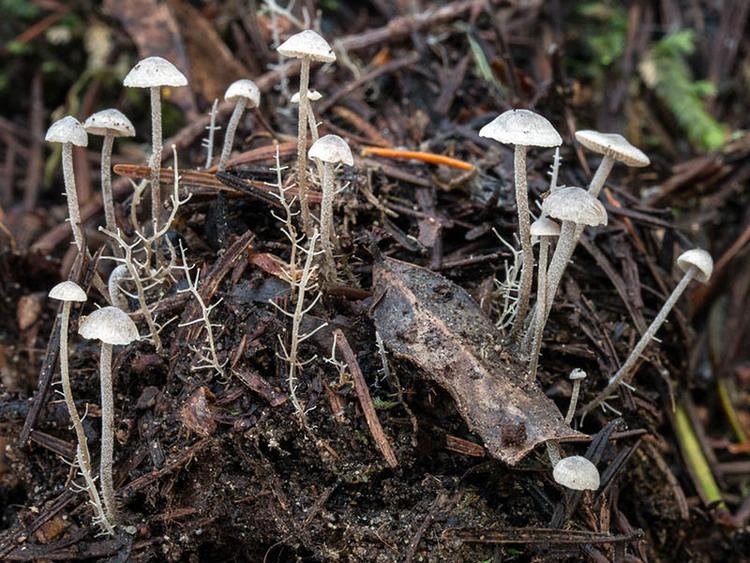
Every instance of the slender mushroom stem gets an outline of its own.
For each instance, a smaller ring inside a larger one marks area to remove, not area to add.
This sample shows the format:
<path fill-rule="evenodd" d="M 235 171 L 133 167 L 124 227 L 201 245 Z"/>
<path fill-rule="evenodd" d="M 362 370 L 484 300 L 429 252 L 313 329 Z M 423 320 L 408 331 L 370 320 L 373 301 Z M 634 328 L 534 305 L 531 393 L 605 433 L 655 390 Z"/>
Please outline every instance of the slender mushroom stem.
<path fill-rule="evenodd" d="M 575 413 L 579 395 L 581 383 L 582 379 L 575 379 L 573 382 L 573 386 L 572 393 L 569 405 L 564 421 L 566 425 L 570 425 L 573 419 Z"/>
<path fill-rule="evenodd" d="M 545 443 L 549 459 L 551 464 L 553 468 L 561 460 L 561 456 L 560 452 L 559 447 L 555 441 L 549 440 L 545 442 Z"/>
<path fill-rule="evenodd" d="M 534 259 L 530 231 L 530 220 L 526 171 L 526 157 L 527 147 L 522 145 L 515 145 L 514 158 L 514 164 L 516 199 L 519 225 L 519 235 L 521 243 L 523 259 L 516 318 L 510 334 L 511 338 L 515 338 L 523 328 L 528 311 L 533 278 Z"/>
<path fill-rule="evenodd" d="M 309 106 L 308 95 L 310 66 L 310 57 L 302 57 L 301 62 L 299 96 L 298 137 L 298 149 L 297 153 L 298 161 L 298 188 L 303 226 L 306 235 L 310 238 L 312 231 L 312 222 L 310 214 L 307 190 L 307 135 Z"/>
<path fill-rule="evenodd" d="M 67 142 L 62 144 L 62 160 L 63 170 L 70 224 L 77 249 L 82 253 L 84 246 L 84 242 L 77 192 L 75 182 L 73 159 L 72 151 L 73 147 L 72 143 Z"/>
<path fill-rule="evenodd" d="M 549 265 L 546 282 L 546 301 L 543 308 L 538 306 L 536 312 L 538 317 L 542 317 L 536 321 L 541 321 L 542 332 L 547 321 L 556 293 L 565 270 L 572 256 L 575 246 L 575 234 L 578 227 L 573 221 L 562 221 L 559 240 Z"/>
<path fill-rule="evenodd" d="M 625 378 L 629 376 L 640 358 L 642 353 L 653 338 L 668 316 L 670 312 L 698 271 L 695 266 L 691 266 L 685 273 L 660 310 L 631 352 L 622 366 L 610 379 L 607 386 L 591 401 L 578 411 L 578 415 L 585 415 L 606 400 Z"/>
<path fill-rule="evenodd" d="M 218 166 L 218 171 L 225 171 L 231 152 L 235 136 L 241 117 L 247 106 L 247 99 L 243 98 L 238 98 L 227 127 L 221 154 Z"/>
<path fill-rule="evenodd" d="M 540 236 L 540 243 L 537 285 L 537 311 L 541 310 L 545 310 L 547 297 L 546 285 L 547 271 L 547 264 L 551 237 L 545 236 Z M 530 367 L 527 377 L 527 381 L 534 381 L 536 377 L 544 327 L 544 319 L 543 315 L 536 314 L 534 317 L 534 333 Z"/>
<path fill-rule="evenodd" d="M 101 341 L 100 366 L 100 381 L 102 425 L 100 475 L 102 494 L 107 513 L 111 521 L 116 522 L 117 518 L 117 510 L 115 499 L 112 470 L 113 466 L 114 436 L 114 404 L 112 378 L 112 345 Z"/>
<path fill-rule="evenodd" d="M 162 157 L 162 131 L 161 100 L 160 87 L 150 87 L 151 110 L 152 126 L 152 152 L 150 165 L 151 169 L 151 176 L 152 220 L 154 233 L 158 232 L 159 228 L 159 217 L 161 213 L 161 202 L 160 172 Z M 161 253 L 157 252 L 157 256 Z"/>
<path fill-rule="evenodd" d="M 597 198 L 601 190 L 613 167 L 616 162 L 614 158 L 604 155 L 589 185 L 588 189 L 589 193 Z"/>
<path fill-rule="evenodd" d="M 322 196 L 320 216 L 321 228 L 321 244 L 324 252 L 325 274 L 326 278 L 331 282 L 331 276 L 335 277 L 335 262 L 333 254 L 333 198 L 334 194 L 333 165 L 328 162 L 323 162 Z"/>

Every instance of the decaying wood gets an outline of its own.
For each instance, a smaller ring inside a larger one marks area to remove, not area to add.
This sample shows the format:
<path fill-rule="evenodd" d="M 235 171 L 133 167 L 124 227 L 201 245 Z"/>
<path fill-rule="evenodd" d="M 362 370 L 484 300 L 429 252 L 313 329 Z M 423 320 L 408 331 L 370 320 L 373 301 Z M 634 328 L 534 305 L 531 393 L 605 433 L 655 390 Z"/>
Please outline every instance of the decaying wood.
<path fill-rule="evenodd" d="M 469 428 L 480 436 L 491 455 L 511 465 L 515 464 L 537 445 L 548 440 L 565 440 L 582 436 L 564 424 L 562 415 L 552 401 L 546 397 L 536 382 L 527 383 L 523 380 L 526 368 L 524 363 L 507 352 L 495 327 L 465 290 L 443 277 L 423 268 L 386 257 L 374 266 L 375 304 L 371 312 L 377 329 L 387 347 L 395 354 L 417 365 L 425 377 L 431 378 L 450 393 Z"/>

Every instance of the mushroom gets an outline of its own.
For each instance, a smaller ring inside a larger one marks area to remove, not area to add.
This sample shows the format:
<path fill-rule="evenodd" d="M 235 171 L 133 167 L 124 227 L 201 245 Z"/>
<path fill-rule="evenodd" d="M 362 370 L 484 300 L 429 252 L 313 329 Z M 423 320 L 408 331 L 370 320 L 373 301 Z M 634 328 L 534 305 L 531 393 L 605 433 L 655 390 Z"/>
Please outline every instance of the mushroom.
<path fill-rule="evenodd" d="M 118 307 L 108 306 L 95 311 L 81 322 L 78 331 L 79 335 L 87 339 L 95 339 L 101 341 L 100 362 L 100 382 L 102 427 L 100 471 L 100 478 L 105 508 L 111 521 L 116 522 L 117 518 L 112 471 L 114 443 L 114 406 L 112 376 L 112 350 L 114 345 L 127 345 L 139 339 L 137 327 L 130 317 Z"/>
<path fill-rule="evenodd" d="M 313 143 L 319 139 L 317 122 L 313 113 L 312 108 L 308 108 L 308 125 Z M 308 90 L 307 100 L 311 102 L 320 100 L 323 96 L 316 90 Z M 295 104 L 299 104 L 299 92 L 296 92 L 291 98 L 291 103 Z"/>
<path fill-rule="evenodd" d="M 622 135 L 596 132 L 592 130 L 580 130 L 575 133 L 575 137 L 578 142 L 590 151 L 604 155 L 587 190 L 595 197 L 598 196 L 615 163 L 620 162 L 630 167 L 644 167 L 650 164 L 649 158 L 639 149 L 628 142 Z"/>
<path fill-rule="evenodd" d="M 278 53 L 286 57 L 301 59 L 299 94 L 300 99 L 298 121 L 298 189 L 300 196 L 300 205 L 303 224 L 305 232 L 310 237 L 313 225 L 311 221 L 307 193 L 306 169 L 307 165 L 307 133 L 309 108 L 308 91 L 310 64 L 312 60 L 330 64 L 336 60 L 335 54 L 328 43 L 319 34 L 311 30 L 305 30 L 292 36 L 277 48 Z"/>
<path fill-rule="evenodd" d="M 585 457 L 579 456 L 570 456 L 562 459 L 554 465 L 553 472 L 553 478 L 559 484 L 567 488 L 578 491 L 591 490 L 597 490 L 600 485 L 600 477 L 599 472 L 595 465 Z"/>
<path fill-rule="evenodd" d="M 343 163 L 352 167 L 353 163 L 352 152 L 344 139 L 337 135 L 330 134 L 322 137 L 311 146 L 309 156 L 323 163 L 322 196 L 320 216 L 321 232 L 321 243 L 324 253 L 325 267 L 325 274 L 329 281 L 335 276 L 336 269 L 333 254 L 333 199 L 335 191 L 333 168 L 335 164 Z"/>
<path fill-rule="evenodd" d="M 547 298 L 546 286 L 547 264 L 550 247 L 553 239 L 560 236 L 560 228 L 557 223 L 546 217 L 542 217 L 531 224 L 530 229 L 531 236 L 537 236 L 540 240 L 539 260 L 537 282 L 537 310 L 544 310 Z M 533 345 L 530 367 L 527 377 L 529 381 L 534 381 L 536 377 L 544 323 L 543 315 L 536 314 L 535 318 Z"/>
<path fill-rule="evenodd" d="M 48 142 L 62 143 L 62 162 L 69 217 L 75 243 L 80 253 L 84 251 L 84 242 L 75 179 L 72 152 L 73 145 L 83 147 L 88 146 L 88 137 L 82 124 L 72 116 L 67 116 L 51 124 L 44 138 Z"/>
<path fill-rule="evenodd" d="M 161 86 L 178 87 L 187 85 L 187 79 L 172 63 L 158 56 L 152 56 L 139 61 L 128 73 L 123 82 L 125 87 L 146 88 L 150 89 L 150 94 L 152 129 L 152 153 L 150 162 L 151 174 L 152 218 L 154 234 L 159 231 L 159 217 L 161 213 L 161 198 L 160 173 L 162 154 Z"/>
<path fill-rule="evenodd" d="M 570 373 L 568 377 L 573 383 L 573 387 L 569 407 L 565 419 L 565 424 L 570 425 L 572 421 L 575 412 L 580 390 L 580 386 L 583 379 L 587 378 L 587 373 L 579 368 L 575 368 Z"/>
<path fill-rule="evenodd" d="M 544 308 L 538 308 L 537 314 L 542 316 L 542 328 L 546 323 L 557 289 L 575 248 L 575 233 L 587 226 L 606 225 L 608 220 L 605 208 L 592 194 L 579 187 L 564 187 L 554 191 L 543 202 L 542 209 L 544 214 L 562 221 L 560 237 L 548 269 L 546 286 L 547 298 Z"/>
<path fill-rule="evenodd" d="M 117 229 L 113 203 L 111 173 L 111 158 L 114 137 L 131 137 L 135 136 L 135 130 L 129 119 L 117 109 L 106 109 L 93 114 L 86 119 L 83 126 L 87 133 L 104 137 L 101 156 L 101 175 L 102 197 L 105 215 L 105 222 L 107 230 L 115 233 Z"/>
<path fill-rule="evenodd" d="M 704 250 L 696 248 L 682 253 L 677 260 L 677 265 L 684 273 L 682 278 L 665 302 L 660 311 L 643 334 L 621 367 L 610 379 L 605 389 L 579 411 L 579 415 L 584 415 L 606 400 L 617 387 L 623 379 L 629 376 L 635 367 L 643 352 L 664 322 L 672 309 L 689 284 L 691 280 L 695 279 L 703 283 L 708 283 L 713 271 L 713 260 L 710 254 Z"/>
<path fill-rule="evenodd" d="M 260 90 L 252 80 L 246 79 L 234 81 L 227 89 L 224 96 L 225 100 L 236 103 L 227 127 L 218 167 L 219 172 L 225 170 L 231 153 L 234 137 L 242 115 L 246 108 L 255 108 L 259 106 L 260 102 Z"/>
<path fill-rule="evenodd" d="M 526 172 L 526 154 L 529 146 L 544 147 L 555 147 L 563 143 L 560 135 L 546 118 L 529 110 L 519 109 L 505 112 L 483 127 L 479 132 L 480 136 L 490 138 L 501 143 L 514 145 L 514 164 L 516 199 L 519 227 L 519 234 L 523 256 L 517 315 L 510 335 L 516 335 L 523 328 L 529 305 L 533 276 L 533 250 L 531 244 L 528 192 Z"/>

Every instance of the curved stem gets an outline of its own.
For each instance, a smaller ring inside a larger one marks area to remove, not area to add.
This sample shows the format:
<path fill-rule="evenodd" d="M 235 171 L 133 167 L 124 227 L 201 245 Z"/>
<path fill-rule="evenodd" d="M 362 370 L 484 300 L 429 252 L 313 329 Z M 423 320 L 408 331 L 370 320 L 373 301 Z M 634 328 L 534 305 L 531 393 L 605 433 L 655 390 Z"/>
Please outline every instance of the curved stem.
<path fill-rule="evenodd" d="M 589 193 L 597 198 L 616 161 L 611 157 L 605 155 L 599 165 L 589 185 L 588 189 Z"/>
<path fill-rule="evenodd" d="M 225 171 L 232 149 L 235 135 L 242 115 L 247 105 L 247 100 L 243 98 L 239 98 L 234 108 L 227 126 L 219 162 L 218 165 L 218 171 Z"/>
<path fill-rule="evenodd" d="M 528 192 L 526 172 L 526 157 L 527 147 L 522 145 L 516 145 L 514 153 L 514 166 L 516 199 L 520 237 L 523 258 L 516 318 L 510 334 L 513 340 L 523 328 L 528 311 L 530 297 L 533 279 L 534 258 L 531 243 Z"/>
<path fill-rule="evenodd" d="M 153 232 L 158 232 L 159 228 L 159 217 L 161 213 L 161 202 L 160 172 L 162 157 L 162 128 L 160 87 L 150 87 L 152 130 L 152 152 L 150 165 L 151 171 L 151 176 L 150 180 L 151 184 L 152 216 Z"/>
<path fill-rule="evenodd" d="M 77 190 L 76 191 L 72 150 L 73 148 L 72 143 L 63 143 L 62 148 L 62 160 L 63 170 L 70 224 L 76 246 L 81 253 L 84 247 L 84 241 L 79 208 Z"/>
<path fill-rule="evenodd" d="M 297 152 L 298 162 L 298 169 L 297 174 L 301 213 L 304 231 L 309 238 L 312 232 L 312 223 L 309 208 L 307 189 L 307 141 L 308 113 L 309 103 L 307 98 L 308 94 L 310 63 L 309 57 L 303 57 L 301 62 L 299 96 L 298 135 L 298 148 Z"/>
<path fill-rule="evenodd" d="M 540 307 L 543 311 L 546 306 L 547 295 L 546 288 L 547 265 L 550 242 L 550 237 L 542 236 L 540 240 L 539 260 L 537 282 L 537 311 Z M 534 324 L 534 332 L 530 368 L 527 377 L 527 381 L 534 381 L 536 377 L 544 327 L 544 317 L 538 314 L 533 316 Z"/>
<path fill-rule="evenodd" d="M 561 456 L 560 452 L 559 447 L 556 442 L 549 440 L 545 442 L 548 455 L 553 470 L 555 466 L 561 460 Z"/>
<path fill-rule="evenodd" d="M 578 415 L 585 415 L 607 399 L 610 395 L 619 385 L 621 381 L 629 376 L 640 358 L 642 353 L 653 338 L 668 316 L 674 306 L 693 278 L 697 270 L 694 266 L 691 266 L 667 299 L 659 312 L 635 346 L 620 369 L 610 379 L 607 386 L 590 402 L 579 410 Z"/>
<path fill-rule="evenodd" d="M 581 380 L 574 380 L 573 385 L 572 393 L 568 409 L 564 421 L 566 425 L 570 425 L 573 419 L 575 413 L 579 395 L 580 391 Z"/>
<path fill-rule="evenodd" d="M 100 479 L 105 507 L 111 521 L 116 522 L 117 518 L 117 510 L 115 499 L 112 470 L 113 464 L 114 436 L 114 406 L 112 376 L 112 345 L 101 342 L 100 367 L 101 412 L 102 420 L 101 454 L 100 467 Z"/>
<path fill-rule="evenodd" d="M 325 275 L 329 282 L 333 276 L 335 279 L 335 260 L 333 254 L 333 208 L 334 186 L 333 172 L 331 163 L 324 162 L 323 167 L 322 190 L 322 196 L 320 216 L 321 230 L 321 243 L 324 253 Z"/>

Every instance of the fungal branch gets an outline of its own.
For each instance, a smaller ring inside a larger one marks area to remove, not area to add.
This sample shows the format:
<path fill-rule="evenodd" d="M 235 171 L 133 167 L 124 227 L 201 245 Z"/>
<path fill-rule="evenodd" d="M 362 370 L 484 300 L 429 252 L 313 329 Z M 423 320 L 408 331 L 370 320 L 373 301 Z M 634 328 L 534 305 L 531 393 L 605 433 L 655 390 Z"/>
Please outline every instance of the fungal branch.
<path fill-rule="evenodd" d="M 507 241 L 493 228 L 493 231 L 503 245 L 507 247 L 510 252 L 512 257 L 512 261 L 505 260 L 503 265 L 505 276 L 503 280 L 495 280 L 498 298 L 493 300 L 493 307 L 495 308 L 497 318 L 496 327 L 504 333 L 508 331 L 512 326 L 516 317 L 519 296 L 520 280 L 519 276 L 522 268 L 522 259 L 523 255 L 522 250 L 516 248 Z"/>
<path fill-rule="evenodd" d="M 201 140 L 201 146 L 206 149 L 206 154 L 205 169 L 211 168 L 213 159 L 214 146 L 215 132 L 221 129 L 221 127 L 216 125 L 216 120 L 218 112 L 218 99 L 215 99 L 209 113 L 210 119 L 209 123 L 206 127 L 207 133 L 207 137 Z"/>

